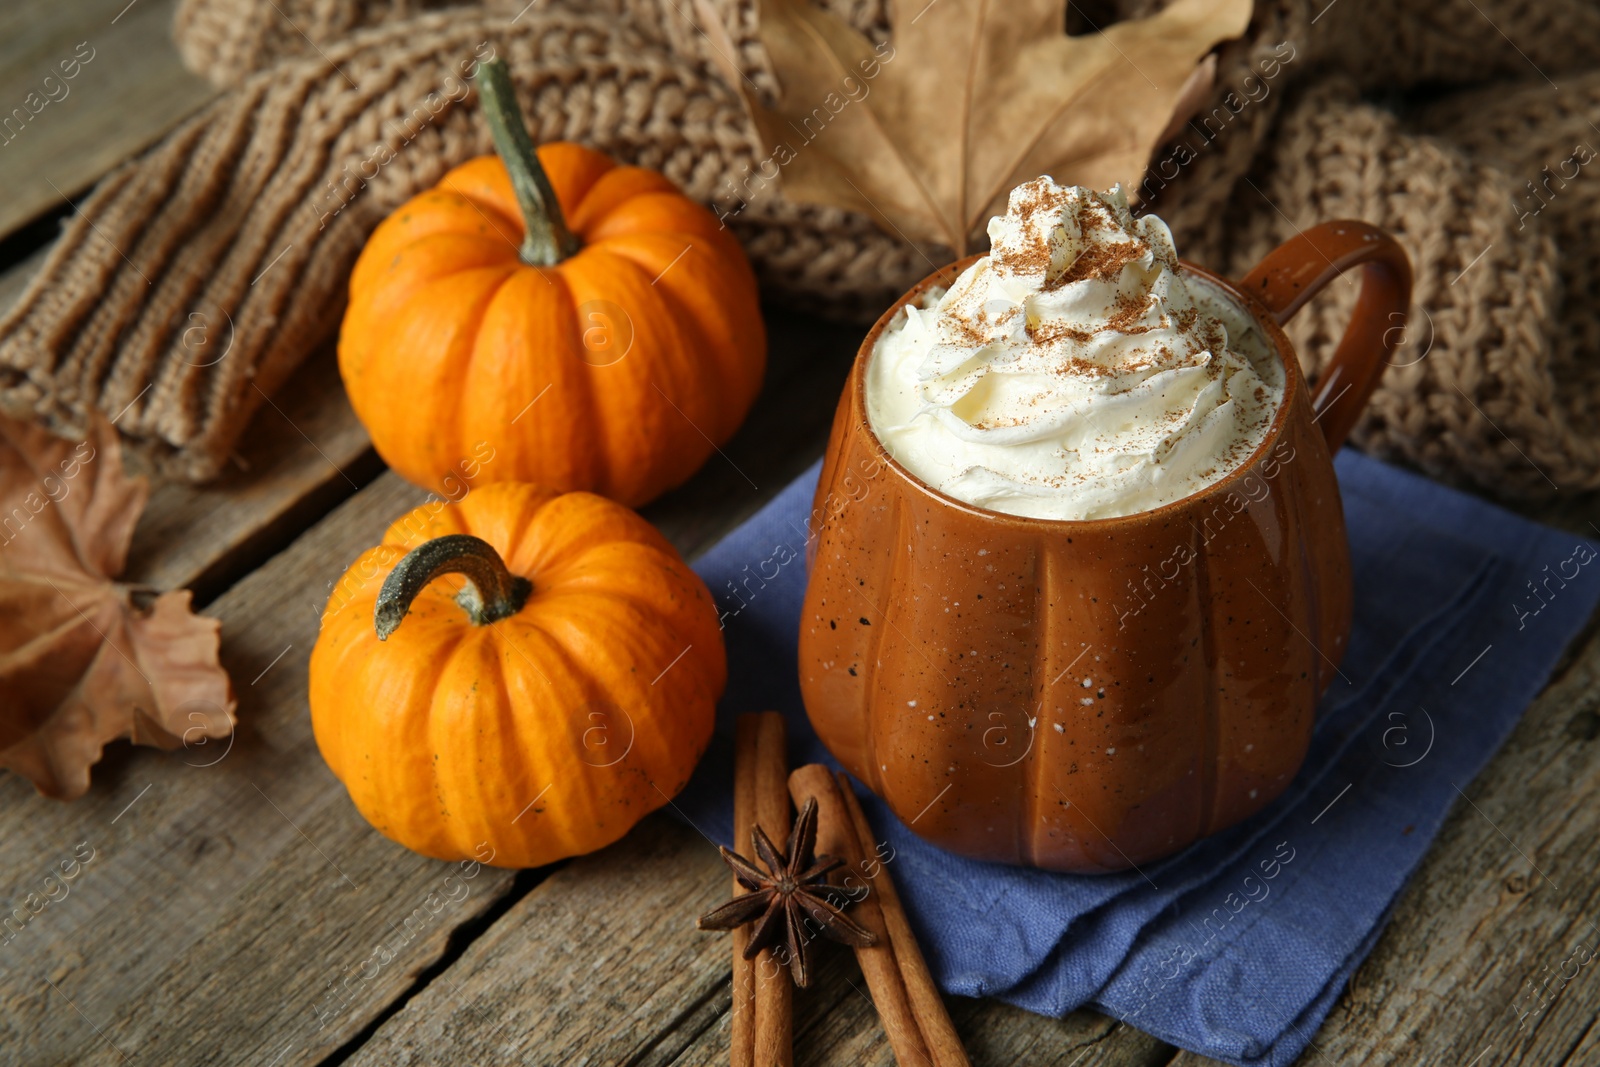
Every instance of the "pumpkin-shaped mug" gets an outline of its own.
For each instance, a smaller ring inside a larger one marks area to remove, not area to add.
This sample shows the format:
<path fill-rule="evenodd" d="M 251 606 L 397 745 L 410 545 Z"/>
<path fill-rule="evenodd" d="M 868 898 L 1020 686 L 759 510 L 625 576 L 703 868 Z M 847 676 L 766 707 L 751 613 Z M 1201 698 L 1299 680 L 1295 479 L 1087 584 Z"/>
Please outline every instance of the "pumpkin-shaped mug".
<path fill-rule="evenodd" d="M 1389 235 L 1359 221 L 1317 225 L 1277 248 L 1238 285 L 1184 262 L 1185 276 L 1258 330 L 1257 346 L 1282 367 L 1283 394 L 1263 444 L 1231 474 L 1185 498 L 1142 513 L 1087 522 L 1020 517 L 963 503 L 919 481 L 889 455 L 869 427 L 865 392 L 866 368 L 881 335 L 902 306 L 952 282 L 977 256 L 938 270 L 884 313 L 862 344 L 838 408 L 815 500 L 799 649 L 801 688 L 809 718 L 828 749 L 921 837 L 963 856 L 1062 871 L 1107 873 L 1168 855 L 1261 809 L 1285 789 L 1308 751 L 1316 701 L 1337 670 L 1350 628 L 1352 592 L 1344 519 L 1331 457 L 1354 425 L 1401 334 L 1410 302 L 1411 269 L 1404 251 Z M 1306 381 L 1282 325 L 1319 289 L 1359 265 L 1362 288 L 1347 332 L 1314 387 Z"/>

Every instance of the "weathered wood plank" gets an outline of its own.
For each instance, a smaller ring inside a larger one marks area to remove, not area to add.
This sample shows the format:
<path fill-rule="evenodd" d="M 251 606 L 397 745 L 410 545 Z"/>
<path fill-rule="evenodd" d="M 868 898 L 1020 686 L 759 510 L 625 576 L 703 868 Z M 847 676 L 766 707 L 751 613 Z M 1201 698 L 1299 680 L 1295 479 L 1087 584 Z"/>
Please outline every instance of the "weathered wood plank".
<path fill-rule="evenodd" d="M 948 997 L 952 1018 L 975 1067 L 1027 1064 L 1031 1067 L 1157 1067 L 1172 1057 L 1172 1048 L 1148 1036 L 1091 1011 L 1077 1011 L 1059 1020 L 1034 1015 L 995 1001 Z M 830 965 L 821 972 L 818 988 L 807 992 L 798 1005 L 796 1024 L 796 1064 L 811 1067 L 851 1064 L 891 1067 L 897 1064 L 860 973 L 848 952 L 829 952 Z M 680 1063 L 713 1065 L 726 1061 L 726 1034 L 707 1031 Z"/>
<path fill-rule="evenodd" d="M 201 487 L 168 480 L 156 485 L 136 533 L 125 578 L 164 589 L 191 587 L 201 602 L 208 601 L 289 542 L 305 528 L 376 477 L 384 469 L 345 395 L 331 348 L 314 354 L 254 416 L 230 468 L 217 480 Z"/>
<path fill-rule="evenodd" d="M 118 745 L 97 772 L 91 794 L 70 806 L 39 798 L 16 776 L 0 779 L 0 864 L 9 876 L 0 905 L 7 911 L 43 886 L 46 874 L 81 841 L 92 851 L 65 898 L 30 917 L 0 950 L 0 993 L 10 1008 L 0 1019 L 0 1044 L 16 1062 L 116 1063 L 135 1054 L 153 1063 L 314 1062 L 352 1037 L 442 951 L 451 928 L 479 913 L 511 884 L 510 873 L 483 869 L 471 880 L 447 881 L 456 868 L 416 856 L 378 836 L 362 821 L 315 751 L 305 704 L 306 655 L 317 633 L 320 575 L 337 573 L 398 514 L 422 496 L 390 475 L 371 486 L 211 605 L 224 626 L 224 664 L 237 681 L 241 725 L 236 739 L 168 754 Z M 372 962 L 380 945 L 394 949 L 394 959 Z"/>
<path fill-rule="evenodd" d="M 1129 1026 L 1088 1011 L 1075 1012 L 1059 1022 L 1042 1018 L 992 1001 L 978 1001 L 972 1009 L 973 1021 L 956 1020 L 976 1065 L 1040 1064 L 1055 1067 L 1158 1067 L 1169 1062 L 1175 1051 L 1168 1045 Z"/>
<path fill-rule="evenodd" d="M 105 173 L 143 149 L 209 100 L 216 91 L 183 68 L 169 32 L 177 0 L 10 0 L 0 7 L 0 190 L 0 237 L 46 212 L 62 209 Z"/>
<path fill-rule="evenodd" d="M 727 937 L 695 931 L 692 919 L 726 899 L 726 872 L 711 845 L 690 828 L 657 814 L 616 847 L 572 863 L 531 891 L 470 946 L 447 971 L 380 1027 L 349 1061 L 353 1067 L 475 1063 L 516 1064 L 570 1063 L 712 1065 L 726 1062 L 730 998 Z M 1119 1024 L 1084 1011 L 1056 1022 L 993 1003 L 964 1000 L 954 1004 L 954 1016 L 977 1065 L 1161 1064 L 1171 1051 L 1136 1031 L 1114 1044 L 1106 1040 Z M 895 1063 L 858 969 L 848 951 L 826 946 L 816 981 L 796 999 L 796 1064 L 886 1067 Z"/>
<path fill-rule="evenodd" d="M 695 931 L 692 920 L 727 896 L 725 870 L 713 847 L 689 828 L 655 814 L 617 846 L 569 864 L 532 891 L 467 948 L 460 960 L 391 1019 L 351 1058 L 351 1064 L 596 1063 L 671 1062 L 674 1049 L 657 1047 L 673 1040 L 678 1022 L 698 1018 L 697 1005 L 728 1000 L 727 939 Z"/>

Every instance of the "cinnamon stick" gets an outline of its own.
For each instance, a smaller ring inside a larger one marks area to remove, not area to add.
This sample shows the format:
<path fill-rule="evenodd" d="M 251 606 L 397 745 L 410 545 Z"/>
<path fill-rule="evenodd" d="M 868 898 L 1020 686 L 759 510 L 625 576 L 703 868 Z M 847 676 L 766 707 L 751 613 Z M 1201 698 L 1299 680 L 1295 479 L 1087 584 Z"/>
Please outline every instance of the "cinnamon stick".
<path fill-rule="evenodd" d="M 877 936 L 875 945 L 855 949 L 857 959 L 898 1064 L 902 1067 L 925 1067 L 933 1058 L 915 1017 L 877 893 L 869 893 L 850 908 L 851 917 Z M 817 853 L 844 858 L 850 865 L 847 887 L 868 885 L 863 868 L 864 853 L 854 822 L 832 773 L 823 765 L 811 764 L 799 768 L 789 776 L 789 791 L 797 806 L 814 797 L 818 807 Z"/>
<path fill-rule="evenodd" d="M 755 961 L 754 992 L 754 1067 L 793 1067 L 792 983 L 786 961 L 779 961 L 770 948 Z M 754 785 L 754 810 L 756 822 L 773 841 L 786 841 L 791 829 L 784 719 L 778 712 L 764 712 L 757 715 Z M 741 848 L 752 848 L 749 836 L 738 843 Z"/>
<path fill-rule="evenodd" d="M 878 864 L 870 880 L 884 920 L 915 1019 L 927 1045 L 934 1067 L 970 1067 L 970 1062 L 918 945 L 886 865 Z M 837 785 L 863 847 L 875 846 L 875 837 L 848 777 L 841 771 L 837 776 Z"/>
<path fill-rule="evenodd" d="M 744 953 L 750 941 L 750 927 L 740 926 L 732 930 L 732 986 L 730 1067 L 755 1067 L 755 989 L 756 961 L 744 959 Z M 755 808 L 759 715 L 742 713 L 736 720 L 734 759 L 734 849 L 748 849 L 756 821 Z M 738 896 L 746 891 L 735 876 L 733 880 L 733 895 Z"/>

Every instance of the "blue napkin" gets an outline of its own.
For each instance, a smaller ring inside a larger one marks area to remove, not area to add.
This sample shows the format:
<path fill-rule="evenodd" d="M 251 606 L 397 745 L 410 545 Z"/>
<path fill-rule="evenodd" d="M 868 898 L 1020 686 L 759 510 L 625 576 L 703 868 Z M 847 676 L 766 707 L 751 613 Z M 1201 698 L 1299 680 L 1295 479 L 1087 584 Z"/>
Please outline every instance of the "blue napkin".
<path fill-rule="evenodd" d="M 1600 597 L 1600 546 L 1521 519 L 1490 504 L 1346 450 L 1337 463 L 1349 532 L 1355 589 L 1355 622 L 1340 676 L 1325 695 L 1306 764 L 1285 794 L 1253 819 L 1140 870 L 1106 876 L 1063 875 L 970 861 L 922 842 L 865 790 L 860 790 L 934 975 L 948 993 L 992 997 L 1053 1017 L 1088 1004 L 1182 1048 L 1240 1065 L 1289 1064 L 1306 1048 L 1353 971 L 1375 944 L 1397 897 L 1451 809 L 1512 728 Z M 777 709 L 788 718 L 791 764 L 833 762 L 808 725 L 797 685 L 797 645 L 809 514 L 819 467 L 815 465 L 697 563 L 723 614 L 731 670 L 712 747 L 676 807 L 714 839 L 731 844 L 732 722 L 738 712 Z"/>

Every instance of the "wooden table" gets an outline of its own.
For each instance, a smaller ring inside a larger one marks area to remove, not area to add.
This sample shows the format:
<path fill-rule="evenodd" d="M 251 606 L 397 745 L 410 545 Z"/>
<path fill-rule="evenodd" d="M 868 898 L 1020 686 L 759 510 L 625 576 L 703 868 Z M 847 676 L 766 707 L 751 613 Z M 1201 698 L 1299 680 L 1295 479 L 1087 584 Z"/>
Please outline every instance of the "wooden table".
<path fill-rule="evenodd" d="M 423 904 L 454 868 L 403 851 L 361 820 L 314 747 L 306 704 L 306 662 L 331 580 L 421 493 L 384 469 L 342 396 L 330 350 L 317 353 L 250 427 L 237 468 L 209 487 L 158 486 L 136 535 L 129 577 L 164 588 L 192 587 L 199 607 L 223 621 L 223 657 L 240 698 L 235 739 L 169 754 L 119 743 L 108 749 L 88 796 L 70 805 L 39 798 L 22 778 L 0 775 L 0 909 L 10 910 L 78 847 L 93 851 L 67 898 L 46 907 L 0 954 L 0 1060 L 8 1064 L 711 1064 L 725 1062 L 729 1022 L 728 941 L 695 932 L 689 919 L 725 897 L 729 881 L 712 848 L 691 830 L 658 814 L 605 852 L 538 871 L 483 870 L 435 914 Z M 1470 784 L 1372 956 L 1357 972 L 1302 1063 L 1600 1064 L 1600 972 L 1586 966 L 1518 1029 L 1540 988 L 1580 942 L 1596 952 L 1600 798 L 1600 640 L 1586 631 L 1491 767 Z M 0 302 L 10 304 L 78 193 L 206 100 L 212 91 L 181 69 L 166 33 L 175 0 L 11 0 L 0 13 L 0 111 L 6 110 L 81 40 L 97 51 L 72 90 L 0 151 Z M 817 457 L 858 332 L 772 308 L 772 373 L 749 426 L 690 483 L 645 512 L 690 557 L 732 528 Z M 1201 1059 L 1087 1010 L 1050 1021 L 989 1001 L 953 999 L 952 1012 L 977 1064 L 1197 1064 Z M 797 1007 L 797 1063 L 886 1064 L 893 1062 L 851 956 L 834 951 Z M 1600 510 L 1591 499 L 1545 510 L 1541 517 L 1583 532 Z"/>

